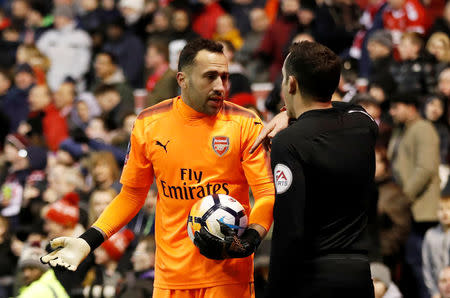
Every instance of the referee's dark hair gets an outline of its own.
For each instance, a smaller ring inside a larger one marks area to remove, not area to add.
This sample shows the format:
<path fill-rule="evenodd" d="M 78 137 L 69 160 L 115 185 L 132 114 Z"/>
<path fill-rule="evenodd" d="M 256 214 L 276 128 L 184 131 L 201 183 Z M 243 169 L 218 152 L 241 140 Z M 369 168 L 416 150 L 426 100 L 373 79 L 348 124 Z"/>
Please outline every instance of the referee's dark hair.
<path fill-rule="evenodd" d="M 326 102 L 331 100 L 332 95 L 337 87 L 339 82 L 341 70 L 341 63 L 339 57 L 330 49 L 316 42 L 302 41 L 294 44 L 290 47 L 290 51 L 285 63 L 286 77 L 294 76 L 298 83 L 301 95 L 310 98 L 315 101 Z"/>
<path fill-rule="evenodd" d="M 201 38 L 188 42 L 182 50 L 179 57 L 178 67 L 178 71 L 183 71 L 183 69 L 192 65 L 199 51 L 204 50 L 215 53 L 223 53 L 223 46 L 221 43 L 206 39 Z"/>

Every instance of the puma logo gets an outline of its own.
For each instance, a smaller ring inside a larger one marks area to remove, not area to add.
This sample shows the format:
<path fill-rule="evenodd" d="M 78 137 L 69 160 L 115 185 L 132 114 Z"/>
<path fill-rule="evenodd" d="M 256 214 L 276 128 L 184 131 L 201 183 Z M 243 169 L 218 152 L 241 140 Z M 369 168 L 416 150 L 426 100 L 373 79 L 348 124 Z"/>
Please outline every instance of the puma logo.
<path fill-rule="evenodd" d="M 170 141 L 169 139 L 165 145 L 163 145 L 160 141 L 156 141 L 156 145 L 161 146 L 165 151 L 167 154 L 167 148 L 166 148 L 168 144 Z"/>
<path fill-rule="evenodd" d="M 262 123 L 260 122 L 254 121 L 254 124 L 257 125 L 262 125 Z"/>

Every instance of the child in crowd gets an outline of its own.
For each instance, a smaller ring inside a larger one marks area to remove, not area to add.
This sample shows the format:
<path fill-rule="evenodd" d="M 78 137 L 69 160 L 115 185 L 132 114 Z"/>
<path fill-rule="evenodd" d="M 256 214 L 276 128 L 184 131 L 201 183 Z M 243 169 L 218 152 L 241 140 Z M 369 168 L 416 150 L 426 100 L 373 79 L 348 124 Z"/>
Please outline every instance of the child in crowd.
<path fill-rule="evenodd" d="M 131 241 L 134 239 L 134 235 L 129 229 L 123 229 L 112 236 L 94 251 L 96 266 L 87 275 L 85 282 L 85 287 L 83 293 L 85 297 L 116 297 L 116 292 L 118 289 L 122 276 L 117 269 L 120 260 Z"/>
<path fill-rule="evenodd" d="M 439 203 L 438 217 L 440 223 L 439 225 L 428 230 L 425 235 L 422 252 L 423 272 L 426 286 L 427 286 L 430 297 L 435 297 L 435 295 L 439 294 L 439 274 L 445 267 L 450 265 L 449 261 L 450 247 L 450 195 L 445 188 Z"/>

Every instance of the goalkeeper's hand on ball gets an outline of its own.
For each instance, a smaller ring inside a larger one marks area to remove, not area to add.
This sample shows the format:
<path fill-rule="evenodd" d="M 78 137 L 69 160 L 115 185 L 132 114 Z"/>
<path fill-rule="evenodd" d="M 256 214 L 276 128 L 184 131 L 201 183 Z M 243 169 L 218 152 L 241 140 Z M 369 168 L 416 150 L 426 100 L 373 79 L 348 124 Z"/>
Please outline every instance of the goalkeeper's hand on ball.
<path fill-rule="evenodd" d="M 237 233 L 223 222 L 218 221 L 222 234 L 225 236 L 223 240 L 212 234 L 204 227 L 201 228 L 199 232 L 195 232 L 194 244 L 199 248 L 201 254 L 210 259 L 221 260 L 228 258 L 243 258 L 249 256 L 255 252 L 261 241 L 261 237 L 258 231 L 248 227 L 241 236 L 237 236 Z"/>

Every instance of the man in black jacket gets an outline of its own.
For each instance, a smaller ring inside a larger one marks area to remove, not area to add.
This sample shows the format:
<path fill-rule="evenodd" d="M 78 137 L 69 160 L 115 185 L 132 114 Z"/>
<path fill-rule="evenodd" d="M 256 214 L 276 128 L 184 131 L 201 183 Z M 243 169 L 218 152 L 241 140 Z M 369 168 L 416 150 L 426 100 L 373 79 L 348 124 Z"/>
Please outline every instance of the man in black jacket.
<path fill-rule="evenodd" d="M 338 84 L 340 75 L 340 60 L 330 49 L 316 43 L 304 41 L 293 45 L 283 67 L 283 80 L 281 86 L 289 118 L 297 120 L 277 134 L 272 143 L 271 160 L 276 190 L 276 201 L 274 207 L 274 222 L 268 292 L 268 297 L 373 297 L 374 293 L 364 237 L 366 231 L 370 189 L 373 185 L 375 166 L 374 149 L 378 128 L 372 117 L 361 107 L 343 103 L 331 102 L 331 97 Z"/>

